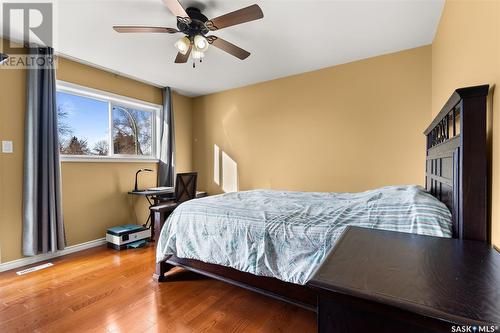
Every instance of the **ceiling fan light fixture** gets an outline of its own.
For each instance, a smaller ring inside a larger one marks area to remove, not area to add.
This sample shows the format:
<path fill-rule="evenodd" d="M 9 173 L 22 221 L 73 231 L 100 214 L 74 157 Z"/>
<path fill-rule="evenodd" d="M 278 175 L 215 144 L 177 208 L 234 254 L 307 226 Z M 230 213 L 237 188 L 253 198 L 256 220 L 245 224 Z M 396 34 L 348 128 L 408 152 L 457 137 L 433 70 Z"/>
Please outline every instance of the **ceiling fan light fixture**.
<path fill-rule="evenodd" d="M 204 52 L 196 48 L 194 48 L 191 53 L 193 60 L 199 60 L 204 58 L 205 56 Z"/>
<path fill-rule="evenodd" d="M 186 55 L 186 54 L 188 51 L 191 43 L 189 38 L 185 36 L 178 40 L 175 44 L 175 46 L 179 53 L 183 54 L 181 55 Z"/>
<path fill-rule="evenodd" d="M 209 44 L 207 40 L 204 36 L 197 34 L 194 38 L 194 44 L 198 50 L 203 52 L 207 50 L 209 46 Z"/>
<path fill-rule="evenodd" d="M 255 4 L 233 11 L 211 19 L 206 17 L 199 8 L 193 7 L 184 8 L 178 0 L 163 0 L 164 4 L 177 19 L 177 28 L 150 26 L 140 26 L 118 25 L 113 26 L 114 30 L 119 33 L 165 33 L 172 34 L 181 33 L 185 35 L 174 43 L 177 53 L 174 63 L 186 63 L 191 57 L 193 60 L 193 67 L 195 67 L 195 60 L 202 61 L 209 46 L 213 46 L 241 60 L 246 59 L 251 53 L 219 37 L 213 35 L 205 36 L 211 31 L 216 31 L 244 23 L 262 19 L 264 15 L 259 5 Z M 4 60 L 0 52 L 0 63 Z"/>

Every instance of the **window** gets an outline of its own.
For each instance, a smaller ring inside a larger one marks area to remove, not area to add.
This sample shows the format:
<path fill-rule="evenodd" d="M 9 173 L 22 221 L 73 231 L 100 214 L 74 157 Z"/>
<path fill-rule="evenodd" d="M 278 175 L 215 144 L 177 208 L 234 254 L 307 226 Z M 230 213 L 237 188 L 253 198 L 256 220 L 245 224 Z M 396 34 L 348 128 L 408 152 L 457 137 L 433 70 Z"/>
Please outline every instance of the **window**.
<path fill-rule="evenodd" d="M 156 135 L 156 130 L 160 106 L 66 83 L 58 82 L 57 93 L 57 108 L 59 139 L 59 144 L 62 160 L 83 160 L 131 159 L 135 160 L 156 159 L 156 150 L 158 139 Z"/>
<path fill-rule="evenodd" d="M 107 102 L 64 92 L 58 91 L 56 96 L 57 102 L 57 108 L 59 139 L 59 145 L 61 154 L 68 155 L 94 155 L 107 156 L 109 151 L 108 133 L 109 129 L 108 123 L 109 119 L 108 111 L 109 107 Z"/>
<path fill-rule="evenodd" d="M 122 106 L 113 105 L 112 110 L 113 147 L 114 146 L 114 154 L 141 155 L 146 155 L 150 156 L 152 152 L 152 134 L 153 136 L 152 125 L 153 120 L 151 112 L 127 108 Z"/>

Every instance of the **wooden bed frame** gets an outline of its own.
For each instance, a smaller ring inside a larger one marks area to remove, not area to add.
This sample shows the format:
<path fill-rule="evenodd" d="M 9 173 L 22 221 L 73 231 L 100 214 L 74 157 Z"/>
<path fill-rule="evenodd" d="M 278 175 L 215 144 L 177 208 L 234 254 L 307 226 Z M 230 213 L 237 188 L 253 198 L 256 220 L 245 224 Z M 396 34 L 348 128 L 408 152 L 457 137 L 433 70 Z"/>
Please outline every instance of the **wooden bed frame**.
<path fill-rule="evenodd" d="M 424 133 L 427 137 L 426 180 L 426 189 L 448 207 L 452 213 L 453 225 L 453 237 L 461 239 L 470 239 L 488 242 L 488 209 L 487 196 L 488 190 L 487 171 L 486 105 L 489 85 L 457 89 Z M 273 278 L 258 276 L 220 265 L 205 263 L 197 260 L 178 258 L 173 256 L 165 261 L 157 264 L 154 279 L 160 282 L 168 280 L 167 271 L 176 266 L 273 297 L 316 311 L 316 294 L 306 286 L 286 282 Z"/>
<path fill-rule="evenodd" d="M 452 213 L 454 238 L 484 241 L 488 241 L 488 203 L 487 118 L 486 110 L 487 106 L 488 85 L 458 89 L 454 92 L 445 105 L 424 133 L 427 139 L 426 187 L 434 196 L 447 205 Z"/>

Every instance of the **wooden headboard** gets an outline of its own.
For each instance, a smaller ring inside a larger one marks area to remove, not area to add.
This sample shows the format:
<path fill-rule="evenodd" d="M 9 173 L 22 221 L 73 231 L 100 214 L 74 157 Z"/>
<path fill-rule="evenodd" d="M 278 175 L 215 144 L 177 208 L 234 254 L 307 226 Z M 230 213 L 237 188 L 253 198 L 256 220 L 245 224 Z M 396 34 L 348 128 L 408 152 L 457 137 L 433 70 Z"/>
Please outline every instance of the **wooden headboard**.
<path fill-rule="evenodd" d="M 487 151 L 487 126 L 486 117 L 487 97 L 489 89 L 488 85 L 478 86 L 458 89 L 454 92 L 442 109 L 424 133 L 427 139 L 426 178 L 426 189 L 434 196 L 447 205 L 452 214 L 453 224 L 453 238 L 488 241 L 488 185 L 487 176 L 488 172 Z"/>

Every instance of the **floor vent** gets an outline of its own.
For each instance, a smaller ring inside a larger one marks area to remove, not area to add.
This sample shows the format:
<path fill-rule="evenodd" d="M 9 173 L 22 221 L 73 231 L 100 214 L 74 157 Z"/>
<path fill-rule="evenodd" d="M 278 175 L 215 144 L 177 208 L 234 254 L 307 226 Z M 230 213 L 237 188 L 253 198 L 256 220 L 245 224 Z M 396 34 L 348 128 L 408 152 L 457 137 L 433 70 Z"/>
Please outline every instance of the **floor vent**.
<path fill-rule="evenodd" d="M 17 275 L 22 275 L 30 273 L 36 271 L 40 270 L 53 266 L 53 264 L 51 263 L 47 263 L 40 265 L 36 266 L 23 270 L 16 272 Z"/>

